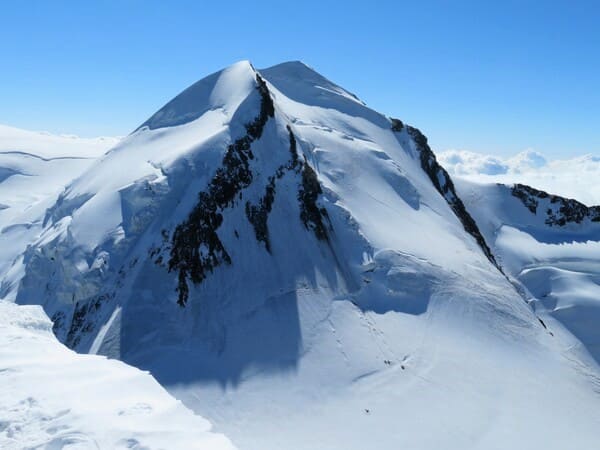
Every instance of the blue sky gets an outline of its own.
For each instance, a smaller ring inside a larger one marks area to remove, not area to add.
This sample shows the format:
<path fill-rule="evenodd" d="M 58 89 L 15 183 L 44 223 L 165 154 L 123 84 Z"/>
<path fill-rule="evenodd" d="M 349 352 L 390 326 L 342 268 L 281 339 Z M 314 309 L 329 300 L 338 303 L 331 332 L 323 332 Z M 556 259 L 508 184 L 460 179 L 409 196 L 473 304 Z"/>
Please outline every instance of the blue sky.
<path fill-rule="evenodd" d="M 241 59 L 250 59 L 258 69 L 287 60 L 301 59 L 327 77 L 358 95 L 371 107 L 423 129 L 435 150 L 462 149 L 508 156 L 529 147 L 555 157 L 600 152 L 600 3 L 591 1 L 552 2 L 516 1 L 410 1 L 333 2 L 305 0 L 297 2 L 103 1 L 56 1 L 3 2 L 0 22 L 0 124 L 86 136 L 127 134 L 177 93 L 204 76 Z"/>

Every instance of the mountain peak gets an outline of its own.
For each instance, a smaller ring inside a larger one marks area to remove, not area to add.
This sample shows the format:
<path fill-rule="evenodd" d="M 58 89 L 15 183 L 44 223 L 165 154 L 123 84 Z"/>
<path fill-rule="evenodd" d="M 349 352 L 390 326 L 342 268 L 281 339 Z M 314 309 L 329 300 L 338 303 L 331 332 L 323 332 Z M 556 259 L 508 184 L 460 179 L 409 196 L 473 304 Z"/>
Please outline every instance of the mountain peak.
<path fill-rule="evenodd" d="M 198 81 L 183 91 L 170 101 L 144 123 L 138 129 L 144 128 L 153 129 L 182 125 L 198 118 L 208 111 L 221 108 L 227 111 L 234 111 L 249 94 L 255 86 L 256 80 L 256 73 L 250 62 L 246 60 L 242 60 L 226 68 L 212 74 Z"/>
<path fill-rule="evenodd" d="M 322 106 L 335 107 L 340 106 L 339 102 L 340 98 L 352 101 L 364 106 L 364 103 L 355 95 L 329 80 L 302 61 L 288 61 L 258 71 L 279 90 L 285 93 L 289 97 L 293 99 L 298 98 L 300 102 L 312 104 L 316 102 L 316 106 Z M 337 100 L 339 101 L 331 105 L 327 105 L 328 101 Z M 309 91 L 312 91 L 312 98 L 309 98 Z"/>

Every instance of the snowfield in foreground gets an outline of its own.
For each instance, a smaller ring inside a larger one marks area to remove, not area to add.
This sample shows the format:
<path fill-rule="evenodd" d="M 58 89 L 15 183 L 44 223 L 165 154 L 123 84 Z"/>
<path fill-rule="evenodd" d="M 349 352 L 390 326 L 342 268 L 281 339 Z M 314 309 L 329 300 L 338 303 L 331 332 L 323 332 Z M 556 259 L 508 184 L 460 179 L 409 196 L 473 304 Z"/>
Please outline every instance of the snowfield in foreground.
<path fill-rule="evenodd" d="M 36 449 L 187 449 L 233 449 L 232 444 L 223 436 L 210 431 L 210 424 L 204 419 L 195 415 L 174 399 L 148 374 L 118 361 L 98 356 L 77 354 L 58 342 L 52 332 L 52 325 L 40 306 L 20 306 L 0 300 L 0 446 L 3 450 Z"/>

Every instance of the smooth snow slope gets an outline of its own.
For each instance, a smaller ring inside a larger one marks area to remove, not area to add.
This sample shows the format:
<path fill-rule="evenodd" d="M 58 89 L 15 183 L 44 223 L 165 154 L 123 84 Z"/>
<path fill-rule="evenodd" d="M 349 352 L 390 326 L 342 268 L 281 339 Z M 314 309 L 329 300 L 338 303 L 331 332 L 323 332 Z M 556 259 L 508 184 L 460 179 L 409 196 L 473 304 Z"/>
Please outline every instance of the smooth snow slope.
<path fill-rule="evenodd" d="M 150 375 L 117 361 L 97 356 L 76 354 L 59 343 L 51 331 L 52 324 L 39 306 L 22 306 L 0 301 L 0 442 L 0 448 L 5 450 L 32 449 L 197 449 L 232 449 L 232 444 L 222 435 L 210 432 L 210 424 L 202 418 L 193 414 L 169 395 Z"/>
<path fill-rule="evenodd" d="M 599 438 L 600 412 L 596 366 L 582 356 L 566 350 L 570 334 L 552 336 L 506 277 L 493 265 L 446 200 L 454 201 L 450 190 L 441 195 L 434 183 L 450 189 L 445 173 L 423 171 L 424 140 L 414 130 L 369 109 L 354 96 L 298 61 L 257 71 L 247 62 L 240 62 L 197 83 L 178 96 L 69 185 L 48 212 L 44 231 L 23 256 L 25 273 L 16 295 L 19 303 L 42 304 L 53 320 L 55 335 L 77 351 L 104 354 L 148 370 L 184 403 L 209 419 L 241 448 L 533 448 L 594 448 Z"/>
<path fill-rule="evenodd" d="M 600 267 L 600 220 L 594 221 L 587 217 L 578 222 L 571 220 L 561 225 L 557 223 L 549 224 L 548 210 L 558 211 L 559 202 L 542 193 L 542 199 L 533 191 L 529 193 L 525 191 L 527 202 L 535 211 L 530 210 L 522 200 L 511 193 L 515 189 L 498 183 L 485 185 L 459 180 L 456 185 L 462 197 L 479 224 L 483 232 L 505 270 L 523 284 L 533 308 L 546 320 L 548 315 L 556 319 L 580 340 L 571 342 L 573 351 L 588 352 L 600 363 Z M 551 214 L 557 219 L 568 216 L 559 211 Z"/>
<path fill-rule="evenodd" d="M 91 165 L 93 161 L 118 142 L 117 138 L 98 138 L 90 139 L 73 136 L 57 136 L 46 133 L 26 131 L 0 124 L 0 249 L 0 273 L 5 281 L 0 286 L 0 297 L 5 297 L 16 288 L 22 272 L 18 266 L 14 266 L 10 275 L 6 273 L 28 245 L 34 241 L 41 231 L 46 209 L 52 205 L 64 187 Z"/>

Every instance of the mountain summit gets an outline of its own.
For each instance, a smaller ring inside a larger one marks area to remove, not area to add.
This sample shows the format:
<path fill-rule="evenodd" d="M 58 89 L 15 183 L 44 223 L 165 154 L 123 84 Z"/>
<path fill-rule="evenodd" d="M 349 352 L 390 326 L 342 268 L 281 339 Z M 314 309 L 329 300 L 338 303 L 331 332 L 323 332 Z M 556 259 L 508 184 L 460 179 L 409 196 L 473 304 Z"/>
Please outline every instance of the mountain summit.
<path fill-rule="evenodd" d="M 214 422 L 240 448 L 493 448 L 544 446 L 548 448 L 587 447 L 599 428 L 598 397 L 592 386 L 598 370 L 584 355 L 567 352 L 561 333 L 552 333 L 525 301 L 520 284 L 508 277 L 420 131 L 368 108 L 355 96 L 298 61 L 257 71 L 249 62 L 241 62 L 201 80 L 178 95 L 65 188 L 43 217 L 43 230 L 5 278 L 3 293 L 21 304 L 41 304 L 52 319 L 56 336 L 74 350 L 105 355 L 147 370 L 186 405 Z M 568 418 L 556 413 L 570 410 Z"/>

